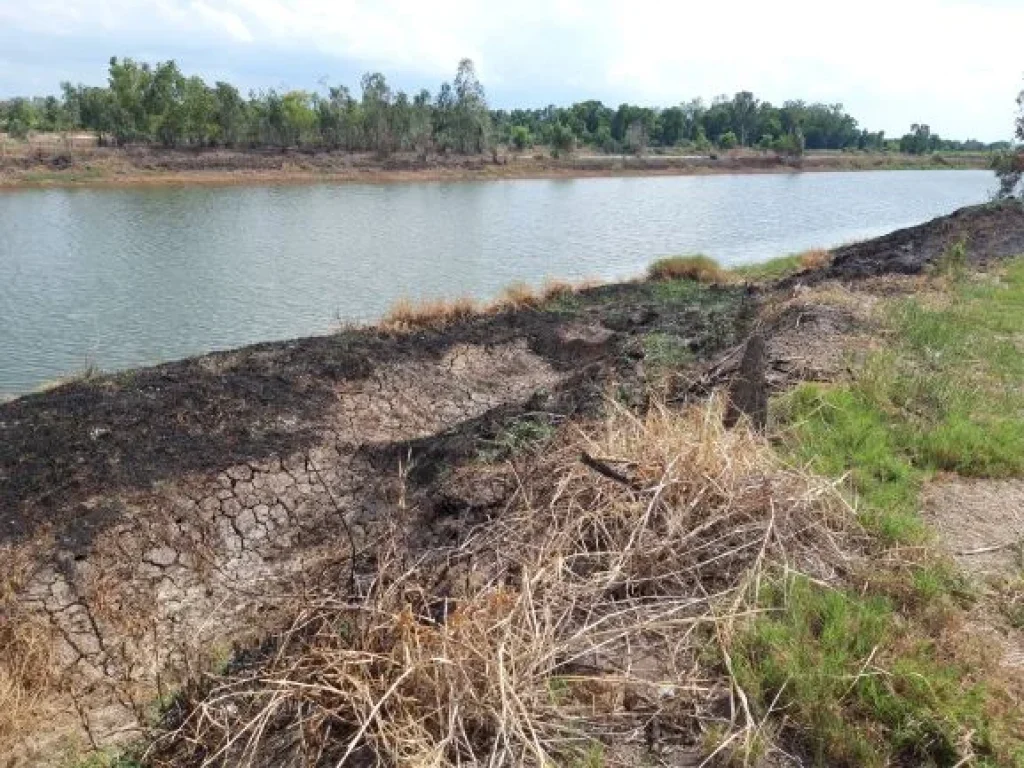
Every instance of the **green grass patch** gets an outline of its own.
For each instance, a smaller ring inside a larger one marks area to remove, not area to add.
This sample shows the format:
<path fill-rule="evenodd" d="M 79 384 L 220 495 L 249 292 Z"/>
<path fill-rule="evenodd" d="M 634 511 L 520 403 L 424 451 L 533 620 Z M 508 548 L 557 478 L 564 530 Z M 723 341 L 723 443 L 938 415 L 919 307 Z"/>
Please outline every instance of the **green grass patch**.
<path fill-rule="evenodd" d="M 961 665 L 943 662 L 930 641 L 914 637 L 886 598 L 856 595 L 823 588 L 799 576 L 767 588 L 762 599 L 769 611 L 739 636 L 731 652 L 738 682 L 765 716 L 769 707 L 785 712 L 792 735 L 821 766 L 956 765 L 970 751 L 976 758 L 972 765 L 1024 765 L 1024 751 L 1013 726 L 1015 712 L 999 708 L 1005 703 Z"/>
<path fill-rule="evenodd" d="M 891 331 L 889 350 L 872 355 L 851 382 L 832 386 L 805 384 L 774 403 L 775 417 L 782 430 L 786 452 L 823 474 L 847 477 L 868 525 L 888 542 L 919 542 L 924 531 L 916 516 L 918 493 L 924 480 L 934 471 L 950 471 L 973 477 L 1007 477 L 1024 475 L 1024 351 L 1024 260 L 1015 260 L 997 279 L 989 274 L 950 285 L 947 301 L 930 305 L 918 299 L 900 300 L 891 306 L 885 319 Z"/>
<path fill-rule="evenodd" d="M 478 459 L 487 463 L 491 463 L 504 460 L 528 451 L 538 450 L 553 438 L 557 429 L 545 415 L 525 415 L 506 422 L 492 439 L 482 441 L 482 446 L 478 451 Z"/>
<path fill-rule="evenodd" d="M 655 372 L 681 368 L 693 362 L 695 358 L 687 340 L 675 334 L 663 332 L 651 332 L 644 336 L 642 342 L 645 362 Z"/>
<path fill-rule="evenodd" d="M 766 613 L 737 636 L 733 662 L 740 682 L 765 715 L 771 707 L 785 713 L 784 725 L 820 766 L 930 765 L 1024 766 L 1024 735 L 1020 717 L 997 675 L 965 650 L 949 647 L 948 620 L 975 595 L 953 563 L 922 554 L 902 556 L 894 550 L 892 564 L 872 568 L 857 593 L 830 590 L 803 579 L 789 579 L 762 593 Z M 782 453 L 824 475 L 843 478 L 867 528 L 877 536 L 881 547 L 926 543 L 930 535 L 918 513 L 921 487 L 932 474 L 944 470 L 975 477 L 1024 476 L 1024 259 L 1013 260 L 998 274 L 968 274 L 961 254 L 953 251 L 936 271 L 945 287 L 941 294 L 892 301 L 880 317 L 888 331 L 886 350 L 869 355 L 849 381 L 831 385 L 806 383 L 772 402 Z"/>
<path fill-rule="evenodd" d="M 730 272 L 745 280 L 756 281 L 780 279 L 796 273 L 802 269 L 800 253 L 779 257 L 766 262 L 732 267 Z"/>

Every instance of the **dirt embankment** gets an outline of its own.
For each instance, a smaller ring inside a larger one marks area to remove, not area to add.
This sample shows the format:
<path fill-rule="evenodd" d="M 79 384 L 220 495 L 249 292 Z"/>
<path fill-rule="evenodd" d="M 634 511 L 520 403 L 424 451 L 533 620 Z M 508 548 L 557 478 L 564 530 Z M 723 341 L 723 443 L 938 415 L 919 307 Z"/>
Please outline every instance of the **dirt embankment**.
<path fill-rule="evenodd" d="M 106 745 L 134 737 L 152 715 L 151 704 L 203 670 L 223 664 L 234 645 L 254 641 L 280 625 L 294 607 L 294 598 L 325 582 L 356 581 L 374 570 L 380 543 L 402 530 L 410 561 L 465 539 L 482 520 L 499 519 L 517 490 L 508 475 L 486 469 L 571 419 L 593 412 L 611 399 L 640 410 L 656 386 L 671 403 L 727 385 L 741 373 L 745 334 L 757 323 L 764 342 L 758 367 L 770 387 L 783 388 L 796 381 L 834 376 L 870 328 L 863 308 L 886 284 L 886 274 L 908 272 L 905 253 L 922 254 L 918 270 L 968 233 L 968 252 L 981 260 L 1024 244 L 1024 208 L 1008 205 L 979 207 L 837 253 L 834 265 L 773 287 L 701 286 L 685 281 L 604 286 L 566 295 L 540 307 L 472 319 L 446 328 L 405 333 L 373 329 L 257 346 L 71 384 L 0 405 L 0 557 L 5 563 L 0 602 L 8 655 L 46 647 L 34 670 L 21 664 L 26 700 L 0 716 L 0 739 L 23 764 L 49 763 L 69 743 Z M 796 284 L 831 279 L 832 301 L 806 301 Z M 628 474 L 598 456 L 598 465 L 629 485 Z"/>
<path fill-rule="evenodd" d="M 706 357 L 737 340 L 746 324 L 751 300 L 743 287 L 712 289 L 637 284 L 596 288 L 560 299 L 557 306 L 480 318 L 446 329 L 408 334 L 369 330 L 253 347 L 74 384 L 0 405 L 0 548 L 10 567 L 0 596 L 0 612 L 13 623 L 44 629 L 56 649 L 48 662 L 59 693 L 28 708 L 33 715 L 45 714 L 51 740 L 18 747 L 29 764 L 53 754 L 59 737 L 110 743 L 147 718 L 148 703 L 189 674 L 227 656 L 230 643 L 265 632 L 289 595 L 323 563 L 345 557 L 372 557 L 373 544 L 407 506 L 421 510 L 417 548 L 425 550 L 462 531 L 467 518 L 500 503 L 499 499 L 468 501 L 437 490 L 453 467 L 484 455 L 500 455 L 523 425 L 544 429 L 600 403 L 615 380 L 621 397 L 641 397 L 643 339 L 651 334 L 674 339 L 687 356 Z"/>
<path fill-rule="evenodd" d="M 88 185 L 280 183 L 368 181 L 385 182 L 506 178 L 550 178 L 631 175 L 679 175 L 725 173 L 755 173 L 933 168 L 937 169 L 989 168 L 988 156 L 971 154 L 917 157 L 886 153 L 864 154 L 810 154 L 798 159 L 748 151 L 709 156 L 652 155 L 626 156 L 579 155 L 556 159 L 544 153 L 504 154 L 472 156 L 433 156 L 425 160 L 412 153 L 397 153 L 385 159 L 368 153 L 285 150 L 168 150 L 149 147 L 60 149 L 56 147 L 10 149 L 0 156 L 0 188 L 57 185 Z"/>

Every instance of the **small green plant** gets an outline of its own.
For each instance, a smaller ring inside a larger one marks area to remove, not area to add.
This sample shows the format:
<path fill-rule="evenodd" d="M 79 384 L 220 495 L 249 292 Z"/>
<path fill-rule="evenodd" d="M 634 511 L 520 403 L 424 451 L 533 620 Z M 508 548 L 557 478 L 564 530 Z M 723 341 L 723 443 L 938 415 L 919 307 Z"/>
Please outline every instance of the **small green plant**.
<path fill-rule="evenodd" d="M 478 458 L 487 463 L 491 463 L 509 458 L 529 450 L 536 450 L 554 436 L 556 429 L 546 416 L 528 415 L 512 419 L 505 423 L 492 440 L 483 441 L 483 446 L 478 453 Z"/>
<path fill-rule="evenodd" d="M 940 275 L 949 277 L 955 280 L 962 280 L 966 274 L 967 264 L 967 245 L 965 239 L 961 239 L 948 247 L 935 263 L 935 272 Z"/>
<path fill-rule="evenodd" d="M 655 371 L 661 371 L 683 367 L 693 362 L 695 358 L 687 340 L 673 334 L 662 332 L 653 332 L 645 335 L 642 341 L 645 362 Z"/>

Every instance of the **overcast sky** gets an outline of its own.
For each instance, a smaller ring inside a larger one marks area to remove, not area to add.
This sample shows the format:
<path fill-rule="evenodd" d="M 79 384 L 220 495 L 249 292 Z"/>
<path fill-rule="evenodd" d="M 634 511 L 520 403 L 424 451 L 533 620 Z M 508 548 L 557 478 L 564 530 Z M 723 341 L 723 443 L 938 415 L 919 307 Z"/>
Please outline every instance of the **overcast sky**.
<path fill-rule="evenodd" d="M 842 4 L 812 0 L 631 3 L 623 0 L 366 0 L 0 0 L 0 97 L 55 93 L 61 80 L 101 84 L 111 54 L 154 61 L 175 58 L 185 73 L 232 81 L 243 88 L 316 88 L 323 80 L 355 86 L 362 71 L 381 70 L 396 87 L 437 90 L 439 82 L 452 76 L 460 57 L 473 57 L 493 106 L 540 106 L 597 98 L 613 106 L 623 101 L 664 106 L 746 89 L 777 104 L 788 98 L 841 103 L 866 127 L 899 136 L 914 122 L 925 122 L 944 136 L 992 141 L 1011 137 L 1015 96 L 1024 84 L 1024 0 L 859 0 Z"/>

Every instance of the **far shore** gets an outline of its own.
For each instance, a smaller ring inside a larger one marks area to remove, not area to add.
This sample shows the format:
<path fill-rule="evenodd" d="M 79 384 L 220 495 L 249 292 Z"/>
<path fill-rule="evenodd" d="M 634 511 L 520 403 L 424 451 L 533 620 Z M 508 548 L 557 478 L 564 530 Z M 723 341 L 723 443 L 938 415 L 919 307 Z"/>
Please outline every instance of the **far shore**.
<path fill-rule="evenodd" d="M 387 183 L 513 179 L 560 179 L 627 176 L 746 174 L 890 170 L 940 170 L 987 169 L 991 161 L 986 153 L 940 153 L 918 156 L 895 153 L 813 153 L 797 158 L 750 152 L 706 156 L 655 154 L 640 156 L 605 156 L 580 153 L 555 159 L 542 152 L 477 156 L 434 156 L 424 160 L 410 153 L 381 158 L 371 154 L 340 152 L 205 150 L 166 150 L 147 147 L 67 149 L 56 146 L 7 149 L 0 157 L 0 189 L 55 187 L 91 187 L 340 183 Z"/>

